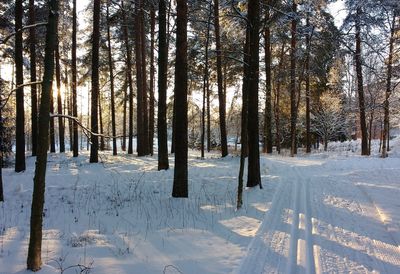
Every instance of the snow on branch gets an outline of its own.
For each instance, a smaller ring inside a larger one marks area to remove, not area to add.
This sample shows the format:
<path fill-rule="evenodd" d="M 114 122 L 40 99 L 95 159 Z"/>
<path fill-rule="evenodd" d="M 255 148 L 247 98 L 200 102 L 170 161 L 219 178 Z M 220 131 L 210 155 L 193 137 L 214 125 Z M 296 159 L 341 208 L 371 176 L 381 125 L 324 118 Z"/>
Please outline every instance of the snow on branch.
<path fill-rule="evenodd" d="M 4 38 L 5 39 L 0 39 L 0 45 L 2 44 L 6 44 L 8 40 L 14 36 L 18 33 L 31 28 L 35 28 L 40 26 L 44 26 L 47 25 L 47 22 L 41 22 L 32 25 L 28 25 L 23 27 L 17 31 L 13 33 L 12 33 Z"/>

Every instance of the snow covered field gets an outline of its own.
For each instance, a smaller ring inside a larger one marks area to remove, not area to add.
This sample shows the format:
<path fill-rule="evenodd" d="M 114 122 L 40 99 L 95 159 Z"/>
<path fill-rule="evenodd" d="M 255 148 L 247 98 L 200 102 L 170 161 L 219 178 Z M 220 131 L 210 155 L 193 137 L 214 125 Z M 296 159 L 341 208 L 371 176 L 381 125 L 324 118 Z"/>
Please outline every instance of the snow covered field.
<path fill-rule="evenodd" d="M 247 189 L 244 193 L 244 207 L 239 211 L 235 210 L 239 157 L 218 158 L 218 155 L 208 154 L 206 160 L 200 160 L 198 152 L 191 152 L 189 166 L 189 199 L 171 199 L 173 171 L 157 171 L 157 157 L 112 156 L 108 153 L 101 153 L 102 164 L 89 164 L 87 153 L 74 160 L 71 155 L 49 154 L 44 222 L 43 258 L 45 265 L 41 273 L 78 273 L 84 266 L 92 268 L 85 273 L 186 273 L 377 273 L 400 273 L 400 152 L 400 142 L 396 141 L 389 158 L 383 160 L 376 155 L 368 157 L 358 156 L 357 146 L 353 144 L 332 144 L 328 153 L 321 152 L 292 158 L 278 155 L 262 156 L 261 167 L 264 189 Z M 25 269 L 28 239 L 34 163 L 34 158 L 28 157 L 26 173 L 17 174 L 11 169 L 4 169 L 5 203 L 0 205 L 0 273 L 28 273 Z"/>

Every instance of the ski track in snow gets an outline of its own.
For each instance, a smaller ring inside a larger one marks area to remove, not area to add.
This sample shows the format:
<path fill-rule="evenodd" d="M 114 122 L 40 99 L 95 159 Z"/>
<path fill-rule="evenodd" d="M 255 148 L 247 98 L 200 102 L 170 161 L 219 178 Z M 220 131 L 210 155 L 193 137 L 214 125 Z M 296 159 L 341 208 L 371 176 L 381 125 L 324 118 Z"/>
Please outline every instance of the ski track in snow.
<path fill-rule="evenodd" d="M 400 195 L 400 160 L 399 156 L 386 159 L 367 157 L 319 154 L 292 158 L 275 155 L 261 158 L 263 189 L 245 189 L 242 210 L 235 211 L 238 157 L 220 159 L 216 156 L 202 160 L 192 155 L 189 160 L 190 199 L 170 199 L 173 170 L 158 172 L 156 157 L 139 157 L 102 155 L 102 163 L 89 165 L 86 154 L 76 159 L 51 153 L 48 166 L 43 243 L 44 273 L 59 273 L 55 259 L 63 259 L 64 267 L 80 262 L 87 264 L 94 260 L 93 273 L 164 273 L 178 273 L 174 266 L 182 273 L 223 273 L 250 274 L 273 273 L 400 273 L 400 204 L 397 199 Z M 12 197 L 0 207 L 0 274 L 25 273 L 25 262 L 29 233 L 29 218 L 33 171 L 33 159 L 29 158 L 27 171 L 17 175 L 10 169 L 5 170 L 6 197 Z"/>
<path fill-rule="evenodd" d="M 345 169 L 340 162 L 334 162 L 340 172 L 324 163 L 314 163 L 302 164 L 303 159 L 293 159 L 286 162 L 294 162 L 285 177 L 281 177 L 280 185 L 274 195 L 272 205 L 265 217 L 255 237 L 249 245 L 248 250 L 239 267 L 233 273 L 289 273 L 400 273 L 400 251 L 396 237 L 393 231 L 399 231 L 386 220 L 386 216 L 379 208 L 365 189 L 359 184 L 353 181 L 353 177 L 340 171 Z M 284 170 L 276 168 L 276 173 L 283 174 Z M 368 168 L 362 171 L 368 174 Z"/>

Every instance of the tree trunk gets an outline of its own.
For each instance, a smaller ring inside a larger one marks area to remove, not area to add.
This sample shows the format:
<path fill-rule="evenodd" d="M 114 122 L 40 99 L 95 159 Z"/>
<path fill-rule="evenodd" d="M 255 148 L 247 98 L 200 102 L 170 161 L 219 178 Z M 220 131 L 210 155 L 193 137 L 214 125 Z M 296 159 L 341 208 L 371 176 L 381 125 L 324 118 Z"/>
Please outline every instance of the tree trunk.
<path fill-rule="evenodd" d="M 228 155 L 227 141 L 226 124 L 226 106 L 225 99 L 223 91 L 223 85 L 222 62 L 222 52 L 220 38 L 219 12 L 219 0 L 214 0 L 214 23 L 216 44 L 217 60 L 217 78 L 218 88 L 219 110 L 219 120 L 220 130 L 221 152 L 223 158 Z"/>
<path fill-rule="evenodd" d="M 141 70 L 142 76 L 142 85 L 143 85 L 142 89 L 143 97 L 142 95 L 143 117 L 143 155 L 147 155 L 150 154 L 149 143 L 149 119 L 148 106 L 147 83 L 147 74 L 146 51 L 147 46 L 145 32 L 144 15 L 144 0 L 140 0 L 139 12 L 140 26 L 141 44 L 140 46 L 142 53 L 141 52 L 142 62 Z"/>
<path fill-rule="evenodd" d="M 127 112 L 127 100 L 129 100 L 128 97 L 127 90 L 128 86 L 127 75 L 125 75 L 125 82 L 123 88 L 124 93 L 123 110 L 123 134 L 122 143 L 121 147 L 122 151 L 126 151 L 126 130 L 126 124 L 127 118 L 126 120 Z"/>
<path fill-rule="evenodd" d="M 241 124 L 241 151 L 243 151 L 244 158 L 248 156 L 248 132 L 247 128 L 248 122 L 248 104 L 249 82 L 249 74 L 250 52 L 250 28 L 247 24 L 246 31 L 246 35 L 244 47 L 243 53 L 244 51 L 243 62 L 244 60 L 243 73 L 242 96 L 242 103 Z"/>
<path fill-rule="evenodd" d="M 57 36 L 57 43 L 55 55 L 56 65 L 56 75 L 57 95 L 57 110 L 58 114 L 63 114 L 63 109 L 61 93 L 61 76 L 60 61 L 59 44 L 58 33 Z M 65 151 L 65 140 L 64 119 L 61 117 L 58 118 L 59 132 L 59 139 L 60 153 L 64 153 Z"/>
<path fill-rule="evenodd" d="M 30 225 L 30 235 L 27 262 L 27 270 L 38 271 L 41 267 L 42 262 L 41 258 L 42 236 L 43 212 L 44 203 L 45 183 L 46 166 L 47 162 L 48 136 L 49 127 L 50 95 L 52 88 L 52 83 L 54 71 L 54 55 L 57 38 L 58 0 L 49 0 L 49 14 L 47 27 L 45 53 L 45 69 L 43 78 L 39 119 L 39 129 L 37 153 L 34 181 Z"/>
<path fill-rule="evenodd" d="M 386 158 L 388 156 L 387 151 L 388 146 L 387 148 L 386 140 L 389 136 L 389 99 L 391 95 L 392 87 L 391 83 L 392 75 L 393 54 L 394 48 L 394 41 L 396 13 L 393 16 L 391 24 L 391 28 L 389 44 L 389 53 L 387 67 L 386 89 L 385 93 L 384 110 L 384 126 L 382 138 L 383 142 L 382 143 L 382 152 L 381 156 L 382 158 Z"/>
<path fill-rule="evenodd" d="M 50 151 L 51 153 L 55 153 L 56 152 L 55 147 L 55 126 L 54 119 L 50 119 L 49 123 L 50 129 Z M 50 94 L 50 113 L 54 114 L 54 102 L 53 89 Z"/>
<path fill-rule="evenodd" d="M 145 110 L 143 105 L 144 101 L 145 92 L 143 89 L 144 86 L 143 81 L 143 64 L 142 51 L 141 18 L 141 0 L 135 0 L 135 44 L 136 66 L 136 75 L 137 97 L 137 150 L 138 156 L 142 156 L 146 155 L 145 138 L 144 112 Z"/>
<path fill-rule="evenodd" d="M 188 117 L 187 112 L 188 108 L 187 101 L 187 90 L 188 78 L 187 71 L 188 67 L 187 58 L 187 26 L 188 18 L 187 1 L 183 0 L 177 0 L 177 17 L 176 46 L 175 80 L 175 103 L 174 108 L 179 111 L 179 115 L 176 115 L 175 128 L 175 139 L 180 141 L 175 143 L 175 161 L 174 178 L 172 196 L 175 197 L 188 197 Z"/>
<path fill-rule="evenodd" d="M 25 157 L 25 132 L 24 127 L 25 123 L 24 116 L 24 90 L 22 86 L 23 84 L 23 48 L 22 31 L 19 31 L 22 27 L 23 9 L 22 0 L 16 0 L 15 4 L 15 63 L 16 91 L 16 139 L 15 168 L 15 172 L 20 172 L 26 170 Z"/>
<path fill-rule="evenodd" d="M 167 97 L 167 84 L 168 62 L 167 32 L 166 9 L 166 0 L 159 0 L 159 24 L 158 59 L 158 117 L 157 121 L 158 139 L 158 170 L 165 170 L 169 169 L 168 150 L 168 145 L 167 122 L 166 117 L 167 107 L 166 103 Z"/>
<path fill-rule="evenodd" d="M 66 65 L 65 68 L 65 73 L 64 71 L 65 77 L 64 86 L 66 91 L 65 98 L 66 102 L 66 106 L 68 115 L 73 116 L 72 113 L 72 88 L 69 87 L 68 74 L 68 69 Z M 68 120 L 68 124 L 69 140 L 70 146 L 69 144 L 70 151 L 73 151 L 73 121 L 70 119 L 66 119 Z"/>
<path fill-rule="evenodd" d="M 205 119 L 206 113 L 206 104 L 207 94 L 209 87 L 208 88 L 209 70 L 209 51 L 210 29 L 211 22 L 212 6 L 212 2 L 210 2 L 209 10 L 209 14 L 207 22 L 207 31 L 206 35 L 205 52 L 205 58 L 204 62 L 205 62 L 203 77 L 203 85 L 202 118 L 202 123 L 201 144 L 201 158 L 204 158 L 205 146 L 206 123 Z"/>
<path fill-rule="evenodd" d="M 116 134 L 116 125 L 115 108 L 114 79 L 112 51 L 111 44 L 110 24 L 109 15 L 109 3 L 107 0 L 106 5 L 107 34 L 108 50 L 108 54 L 109 74 L 110 78 L 111 104 L 111 117 L 112 131 L 113 139 L 112 137 L 113 147 L 113 155 L 117 155 L 117 139 L 115 138 Z M 124 111 L 126 111 L 125 108 Z"/>
<path fill-rule="evenodd" d="M 297 143 L 296 124 L 297 120 L 296 95 L 296 42 L 297 22 L 297 18 L 293 18 L 291 25 L 291 50 L 290 57 L 291 61 L 290 68 L 290 103 L 291 101 L 290 108 L 290 118 L 291 124 L 290 122 L 291 146 L 291 156 L 293 157 L 297 152 Z M 293 0 L 292 7 L 292 11 L 295 15 L 297 12 L 297 5 L 295 0 Z"/>
<path fill-rule="evenodd" d="M 91 134 L 90 159 L 90 163 L 98 163 L 98 149 L 99 145 L 98 136 L 96 135 L 99 131 L 98 124 L 98 110 L 99 88 L 99 52 L 100 30 L 100 0 L 94 0 L 93 15 L 93 24 L 92 47 L 92 68 L 91 85 L 92 89 L 91 96 L 91 131 L 95 134 Z"/>
<path fill-rule="evenodd" d="M 3 107 L 1 103 L 3 98 L 3 83 L 1 78 L 0 80 L 0 202 L 4 202 L 3 183 L 2 177 L 3 157 L 3 153 L 1 150 L 3 146 L 3 138 L 4 134 L 3 130 L 4 130 L 3 126 L 2 107 Z"/>
<path fill-rule="evenodd" d="M 126 12 L 124 6 L 124 2 L 125 1 L 121 0 L 121 6 L 123 21 L 123 34 L 125 42 L 126 55 L 127 61 L 126 59 L 127 71 L 127 79 L 129 90 L 129 108 L 128 115 L 129 127 L 128 132 L 129 136 L 128 141 L 128 154 L 133 154 L 133 95 L 133 90 L 132 73 L 131 52 L 129 44 L 128 27 L 128 23 L 126 17 Z"/>
<path fill-rule="evenodd" d="M 38 114 L 37 111 L 37 85 L 31 85 L 31 125 L 32 147 L 32 156 L 36 156 L 37 146 L 37 126 L 38 128 L 37 119 Z M 30 45 L 29 43 L 30 51 L 30 82 L 37 82 L 36 69 L 36 32 L 35 28 L 29 28 L 29 37 Z M 29 0 L 29 25 L 33 25 L 36 21 L 35 10 L 35 5 L 34 0 Z"/>
<path fill-rule="evenodd" d="M 247 126 L 248 132 L 248 174 L 247 187 L 253 187 L 258 185 L 262 188 L 260 173 L 259 137 L 259 127 L 258 104 L 259 67 L 259 27 L 260 23 L 259 12 L 259 0 L 249 0 L 248 9 L 248 22 L 250 25 L 250 36 L 249 40 L 250 44 L 249 49 L 250 49 L 248 91 L 248 122 Z"/>
<path fill-rule="evenodd" d="M 281 140 L 280 133 L 280 94 L 281 82 L 280 75 L 282 71 L 284 54 L 285 52 L 285 43 L 282 43 L 282 44 L 279 63 L 278 68 L 277 84 L 276 91 L 275 112 L 276 133 L 276 149 L 278 153 L 279 155 L 280 153 L 280 138 Z"/>
<path fill-rule="evenodd" d="M 361 133 L 361 155 L 369 155 L 368 150 L 368 135 L 366 123 L 365 104 L 363 85 L 362 63 L 361 50 L 361 25 L 360 18 L 362 14 L 362 11 L 360 7 L 358 7 L 356 12 L 355 25 L 355 32 L 356 30 L 355 37 L 356 43 L 355 60 L 357 80 L 358 93 L 359 103 L 360 125 Z"/>
<path fill-rule="evenodd" d="M 77 118 L 77 64 L 76 58 L 77 38 L 77 13 L 76 0 L 73 0 L 73 15 L 72 38 L 72 69 L 71 67 L 72 73 L 72 115 Z M 73 125 L 73 144 L 72 142 L 73 150 L 73 157 L 78 157 L 78 125 L 74 120 Z"/>
<path fill-rule="evenodd" d="M 150 22 L 150 58 L 150 77 L 149 100 L 149 151 L 152 156 L 154 152 L 153 144 L 154 142 L 154 127 L 155 123 L 154 118 L 154 111 L 155 105 L 154 92 L 155 70 L 154 61 L 155 39 L 155 7 L 151 4 L 150 17 L 151 17 Z"/>
<path fill-rule="evenodd" d="M 305 81 L 306 85 L 306 134 L 306 153 L 310 153 L 311 151 L 311 142 L 310 138 L 311 130 L 310 107 L 310 95 L 311 97 L 310 90 L 310 35 L 311 34 L 307 33 L 306 38 L 306 48 L 307 46 L 306 53 L 305 67 L 306 73 L 306 77 Z M 306 24 L 307 30 L 309 27 L 309 18 L 307 14 Z"/>
<path fill-rule="evenodd" d="M 99 91 L 98 98 L 98 106 L 99 116 L 100 130 L 100 134 L 103 135 L 104 135 L 103 119 L 102 106 L 101 101 L 102 101 L 101 97 L 101 93 Z M 104 136 L 101 136 L 100 139 L 100 150 L 103 151 L 105 150 L 105 143 Z"/>
<path fill-rule="evenodd" d="M 264 128 L 263 153 L 272 153 L 272 118 L 271 95 L 272 91 L 271 78 L 271 60 L 272 56 L 271 52 L 270 29 L 269 25 L 270 15 L 270 9 L 267 5 L 266 10 L 266 17 L 265 38 L 265 52 L 266 86 L 266 96 L 265 105 L 264 124 Z"/>

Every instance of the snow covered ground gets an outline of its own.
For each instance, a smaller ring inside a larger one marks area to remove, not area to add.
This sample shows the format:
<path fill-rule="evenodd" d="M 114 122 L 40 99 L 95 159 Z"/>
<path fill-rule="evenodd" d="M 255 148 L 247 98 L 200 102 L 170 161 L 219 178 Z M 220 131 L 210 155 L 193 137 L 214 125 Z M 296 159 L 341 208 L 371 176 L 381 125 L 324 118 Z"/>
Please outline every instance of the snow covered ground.
<path fill-rule="evenodd" d="M 89 164 L 87 153 L 74 160 L 71 155 L 49 154 L 44 221 L 43 260 L 45 264 L 41 273 L 78 273 L 84 266 L 92 268 L 86 273 L 191 273 L 400 273 L 400 140 L 394 140 L 390 158 L 380 159 L 376 151 L 369 157 L 358 156 L 357 143 L 331 144 L 328 153 L 318 152 L 293 158 L 278 155 L 262 156 L 261 167 L 264 189 L 245 189 L 243 210 L 235 211 L 239 157 L 219 158 L 217 154 L 208 154 L 206 160 L 200 160 L 198 152 L 190 152 L 189 163 L 189 199 L 171 199 L 173 169 L 158 172 L 156 157 L 113 156 L 108 153 L 101 153 L 102 164 Z M 34 163 L 34 158 L 28 157 L 26 173 L 16 174 L 11 168 L 4 170 L 5 203 L 0 205 L 0 273 L 28 273 L 25 269 L 28 239 Z"/>

